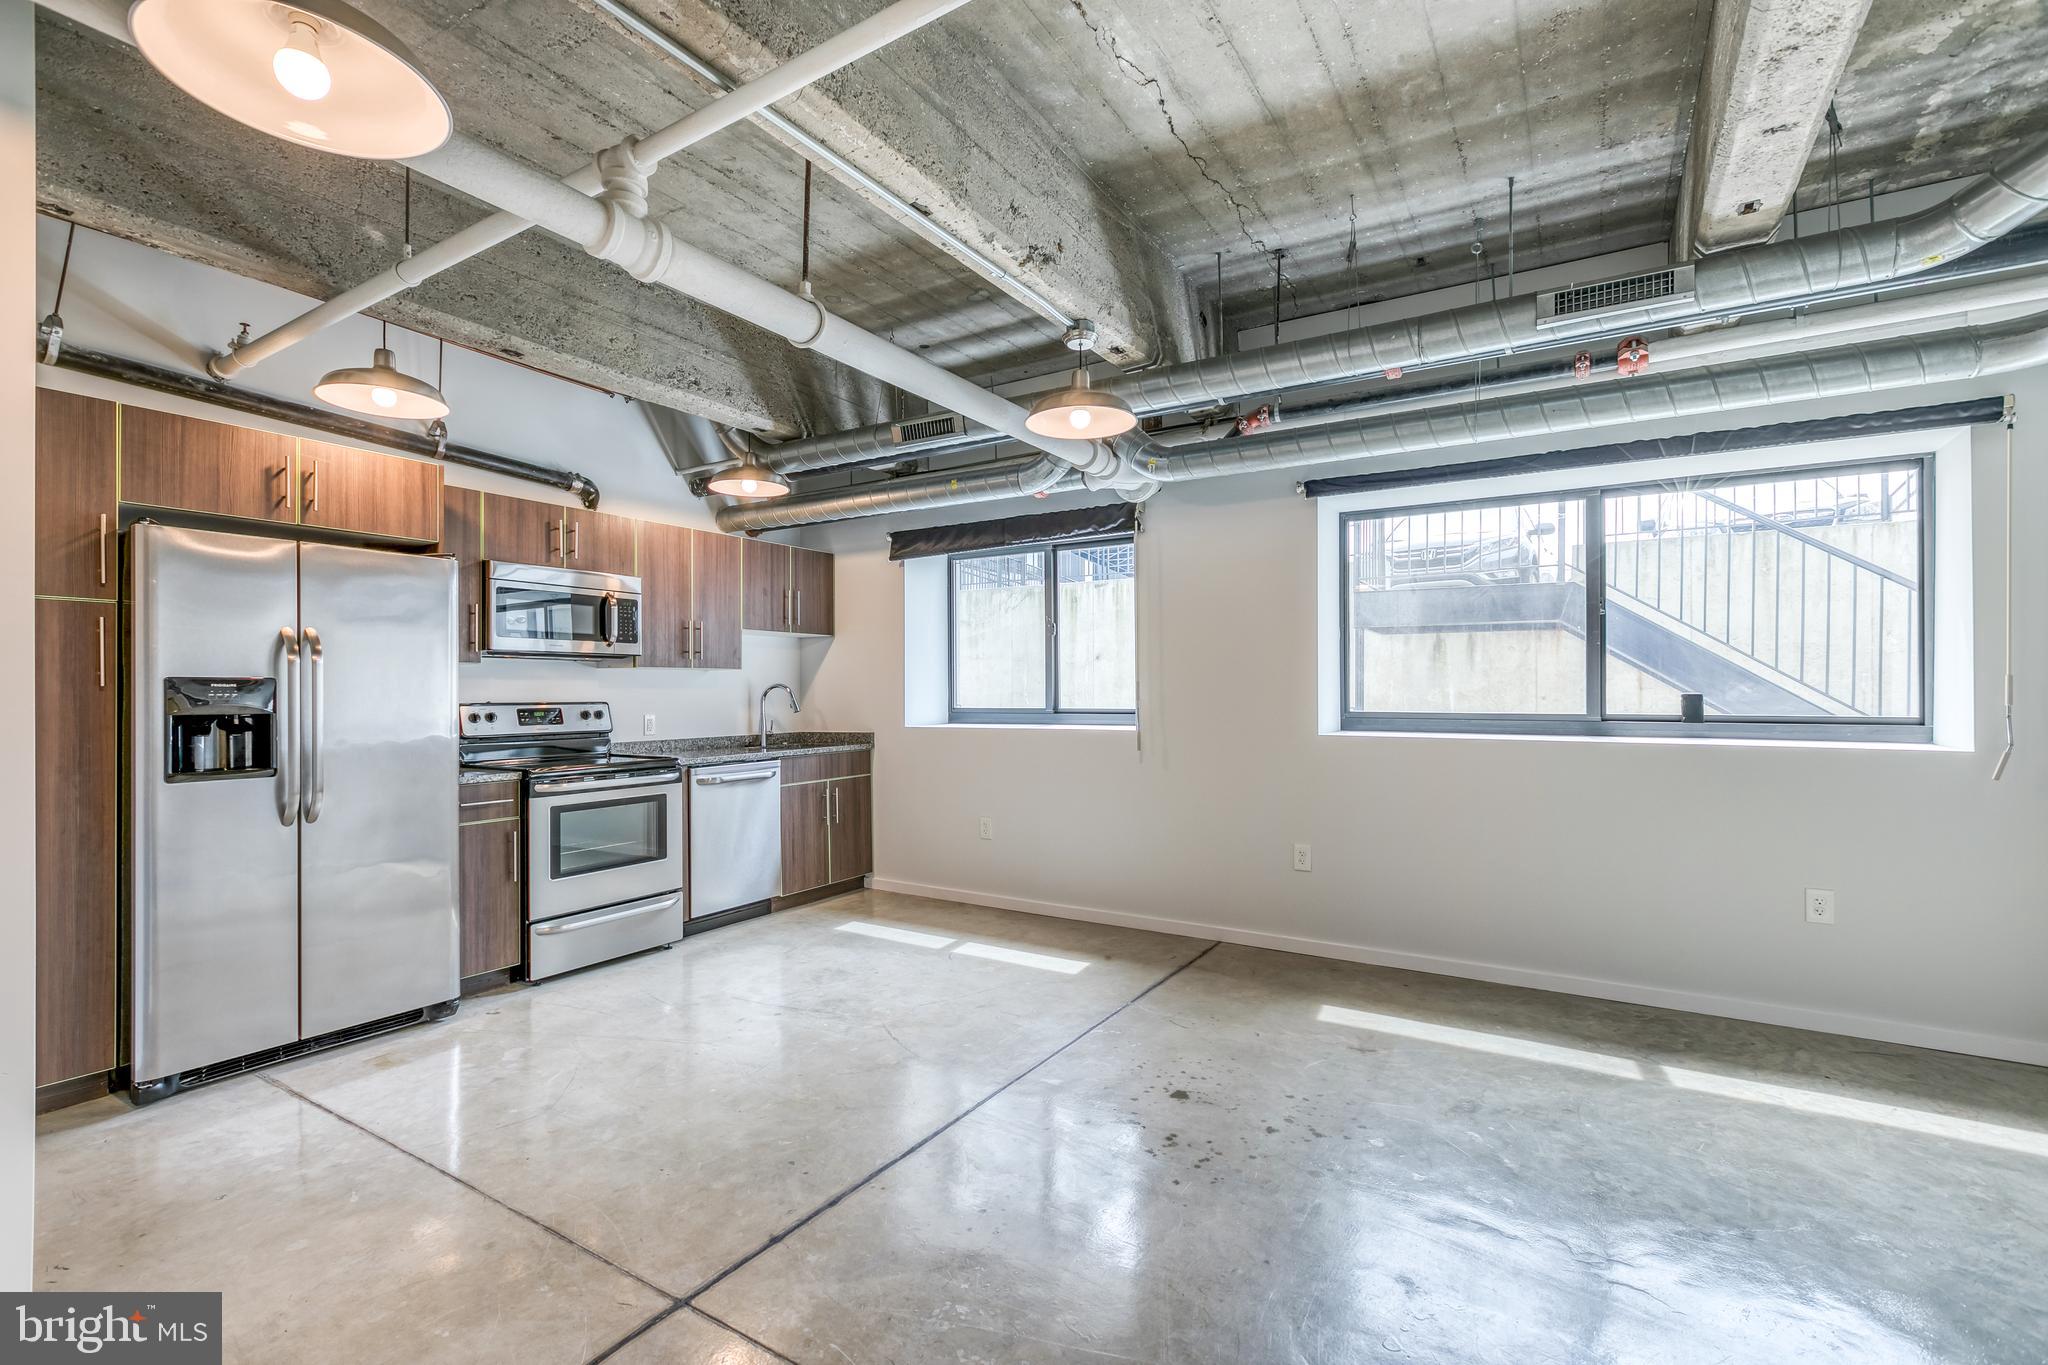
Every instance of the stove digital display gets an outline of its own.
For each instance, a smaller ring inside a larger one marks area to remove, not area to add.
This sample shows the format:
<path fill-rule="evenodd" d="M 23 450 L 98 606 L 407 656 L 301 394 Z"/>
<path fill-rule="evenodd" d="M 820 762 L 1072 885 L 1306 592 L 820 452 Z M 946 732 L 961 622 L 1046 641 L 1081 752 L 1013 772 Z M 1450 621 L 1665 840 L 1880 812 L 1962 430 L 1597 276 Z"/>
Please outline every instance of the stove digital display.
<path fill-rule="evenodd" d="M 564 724 L 564 712 L 560 706 L 553 707 L 526 707 L 517 709 L 517 723 L 521 726 L 559 726 Z"/>

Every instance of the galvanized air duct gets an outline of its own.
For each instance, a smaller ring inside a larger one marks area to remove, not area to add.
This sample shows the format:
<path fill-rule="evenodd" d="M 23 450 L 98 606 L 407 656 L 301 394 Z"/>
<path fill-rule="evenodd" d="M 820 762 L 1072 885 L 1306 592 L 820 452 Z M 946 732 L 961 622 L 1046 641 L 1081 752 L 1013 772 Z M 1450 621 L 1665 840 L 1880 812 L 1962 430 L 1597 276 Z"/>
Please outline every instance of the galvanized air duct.
<path fill-rule="evenodd" d="M 1733 362 L 1675 374 L 1379 418 L 1360 423 L 1303 432 L 1284 431 L 1176 450 L 1156 447 L 1133 460 L 1145 476 L 1169 482 L 1363 458 L 1393 456 L 1487 442 L 1654 421 L 1964 379 L 2005 372 L 2048 361 L 2048 332 L 2039 317 L 2003 329 L 1961 331 L 1850 346 L 1828 351 Z"/>
<path fill-rule="evenodd" d="M 1065 482 L 1079 487 L 1079 477 L 1070 466 L 1055 457 L 1043 454 L 1002 461 L 971 471 L 914 475 L 835 494 L 809 497 L 798 495 L 770 501 L 732 504 L 716 512 L 716 522 L 720 530 L 756 532 L 822 521 L 874 516 L 959 504 L 995 501 L 1053 491 Z M 816 509 L 829 502 L 835 511 L 821 516 Z"/>
<path fill-rule="evenodd" d="M 1278 468 L 1410 454 L 1465 445 L 1737 410 L 2003 373 L 2048 361 L 2048 331 L 2037 318 L 2013 326 L 1849 346 L 1830 351 L 1735 362 L 1679 373 L 1532 397 L 1495 400 L 1302 432 L 1284 431 L 1174 451 L 1148 442 L 1131 442 L 1136 470 L 1166 483 Z M 908 509 L 883 502 L 890 486 L 877 489 L 794 495 L 772 504 L 729 508 L 718 515 L 721 530 L 750 531 L 857 518 Z M 919 479 L 929 495 L 941 494 L 946 476 L 937 473 Z M 950 501 L 941 495 L 911 505 Z"/>
<path fill-rule="evenodd" d="M 1945 201 L 1920 213 L 1822 235 L 1727 251 L 1696 263 L 1693 298 L 1619 314 L 1604 312 L 1585 322 L 1538 327 L 1533 296 L 1525 295 L 1105 380 L 1096 387 L 1125 399 L 1140 415 L 1205 407 L 1250 396 L 1359 379 L 1380 373 L 1496 357 L 1602 336 L 1814 302 L 1920 273 L 1975 250 L 2048 209 L 2048 141 L 2041 141 Z M 769 456 L 769 466 L 786 473 L 825 469 L 892 453 L 888 425 L 882 425 L 784 443 Z M 960 449 L 997 440 L 987 432 L 953 438 L 947 448 Z"/>

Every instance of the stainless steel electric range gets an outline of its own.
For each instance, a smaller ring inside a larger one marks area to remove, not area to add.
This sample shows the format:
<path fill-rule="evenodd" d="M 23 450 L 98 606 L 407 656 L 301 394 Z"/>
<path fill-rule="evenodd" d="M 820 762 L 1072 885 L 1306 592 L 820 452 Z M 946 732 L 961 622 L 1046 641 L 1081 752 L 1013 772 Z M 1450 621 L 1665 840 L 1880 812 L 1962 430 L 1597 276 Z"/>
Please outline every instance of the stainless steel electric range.
<path fill-rule="evenodd" d="M 460 708 L 460 751 L 464 766 L 503 771 L 523 778 L 523 892 L 527 978 L 536 980 L 680 940 L 685 932 L 684 888 L 687 883 L 687 845 L 683 835 L 684 791 L 680 766 L 674 758 L 612 753 L 612 709 L 605 703 L 492 703 L 467 703 Z"/>

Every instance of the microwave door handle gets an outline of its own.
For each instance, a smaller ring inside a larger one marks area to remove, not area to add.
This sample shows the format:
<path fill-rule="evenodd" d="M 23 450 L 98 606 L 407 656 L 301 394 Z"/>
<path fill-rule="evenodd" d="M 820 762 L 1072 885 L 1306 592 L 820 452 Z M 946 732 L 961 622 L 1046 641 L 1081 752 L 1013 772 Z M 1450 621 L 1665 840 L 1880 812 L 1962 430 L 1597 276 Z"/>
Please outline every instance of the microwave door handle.
<path fill-rule="evenodd" d="M 324 653 L 321 638 L 317 630 L 309 626 L 303 630 L 309 661 L 308 692 L 311 704 L 308 710 L 307 737 L 307 765 L 304 781 L 303 818 L 308 825 L 318 821 L 324 794 Z"/>
<path fill-rule="evenodd" d="M 280 823 L 288 827 L 296 823 L 299 808 L 298 773 L 296 762 L 297 744 L 298 663 L 299 657 L 298 636 L 292 628 L 286 627 L 279 631 L 278 644 L 281 661 L 275 728 L 279 733 L 273 735 L 273 749 L 276 759 L 277 804 Z"/>
<path fill-rule="evenodd" d="M 616 644 L 616 621 L 618 600 L 616 594 L 606 593 L 600 603 L 600 632 L 603 638 L 603 643 L 609 646 Z"/>

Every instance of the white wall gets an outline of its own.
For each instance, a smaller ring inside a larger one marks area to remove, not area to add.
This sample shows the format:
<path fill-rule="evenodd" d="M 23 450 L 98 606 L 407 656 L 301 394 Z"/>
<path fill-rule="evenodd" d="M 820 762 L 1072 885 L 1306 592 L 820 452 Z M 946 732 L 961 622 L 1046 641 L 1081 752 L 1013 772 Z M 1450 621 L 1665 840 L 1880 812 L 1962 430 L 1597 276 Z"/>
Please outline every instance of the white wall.
<path fill-rule="evenodd" d="M 0 409 L 8 439 L 0 445 L 0 479 L 13 491 L 0 514 L 0 581 L 8 585 L 0 606 L 0 637 L 17 642 L 5 652 L 0 687 L 17 700 L 34 695 L 33 650 L 23 646 L 33 627 L 33 455 L 34 369 L 26 335 L 30 318 L 39 318 L 30 251 L 35 196 L 33 14 L 29 0 L 0 0 L 0 313 L 15 326 L 0 365 Z M 33 1201 L 35 932 L 34 855 L 34 726 L 16 724 L 0 743 L 0 763 L 16 777 L 0 789 L 0 865 L 9 869 L 9 892 L 0 899 L 0 1290 L 21 1291 L 31 1287 Z"/>
<path fill-rule="evenodd" d="M 1988 780 L 1999 739 L 2002 491 L 2000 431 L 1978 428 L 1972 460 L 1975 581 L 1974 746 L 1915 750 L 1318 734 L 1317 514 L 1285 472 L 1168 488 L 1147 505 L 1139 547 L 1143 732 L 904 726 L 903 569 L 885 560 L 887 522 L 844 523 L 812 532 L 812 542 L 838 552 L 838 639 L 814 684 L 821 710 L 877 734 L 877 882 L 966 899 L 2048 1063 L 2048 648 L 2038 587 L 2048 576 L 2048 545 L 2033 509 L 2048 507 L 2048 370 L 2024 375 L 1632 430 L 1631 436 L 1902 406 L 2012 390 L 2019 394 L 2019 752 L 2001 785 Z M 1839 925 L 1807 926 L 1800 899 L 1808 885 L 1839 891 Z M 1553 439 L 1471 449 L 1474 458 L 1574 444 Z M 1290 871 L 1290 845 L 1313 844 L 1314 872 Z M 1018 510 L 981 507 L 918 521 L 975 520 Z M 996 839 L 976 838 L 982 815 L 994 817 Z"/>
<path fill-rule="evenodd" d="M 604 511 L 709 529 L 711 514 L 672 471 L 634 403 L 452 347 L 446 353 L 445 391 L 454 409 L 448 421 L 453 442 L 586 474 L 597 482 Z M 63 302 L 67 345 L 196 373 L 245 320 L 259 333 L 310 307 L 309 299 L 103 234 L 79 231 Z M 772 682 L 799 684 L 830 644 L 748 633 L 740 671 L 614 668 L 549 661 L 497 660 L 463 666 L 459 683 L 464 700 L 603 700 L 615 706 L 621 738 L 641 738 L 641 716 L 655 714 L 658 738 L 751 732 L 754 700 Z M 248 372 L 239 384 L 276 396 L 310 404 L 311 385 L 328 369 L 366 363 L 380 333 L 374 320 L 353 319 Z M 244 425 L 287 431 L 295 428 L 59 369 L 42 368 L 41 384 Z M 540 485 L 449 465 L 448 483 L 573 506 L 572 496 Z M 54 295 L 66 225 L 41 218 L 35 241 L 43 312 Z M 391 339 L 402 369 L 432 379 L 437 373 L 436 347 L 427 339 L 395 330 Z M 811 714 L 779 728 L 823 728 Z"/>

